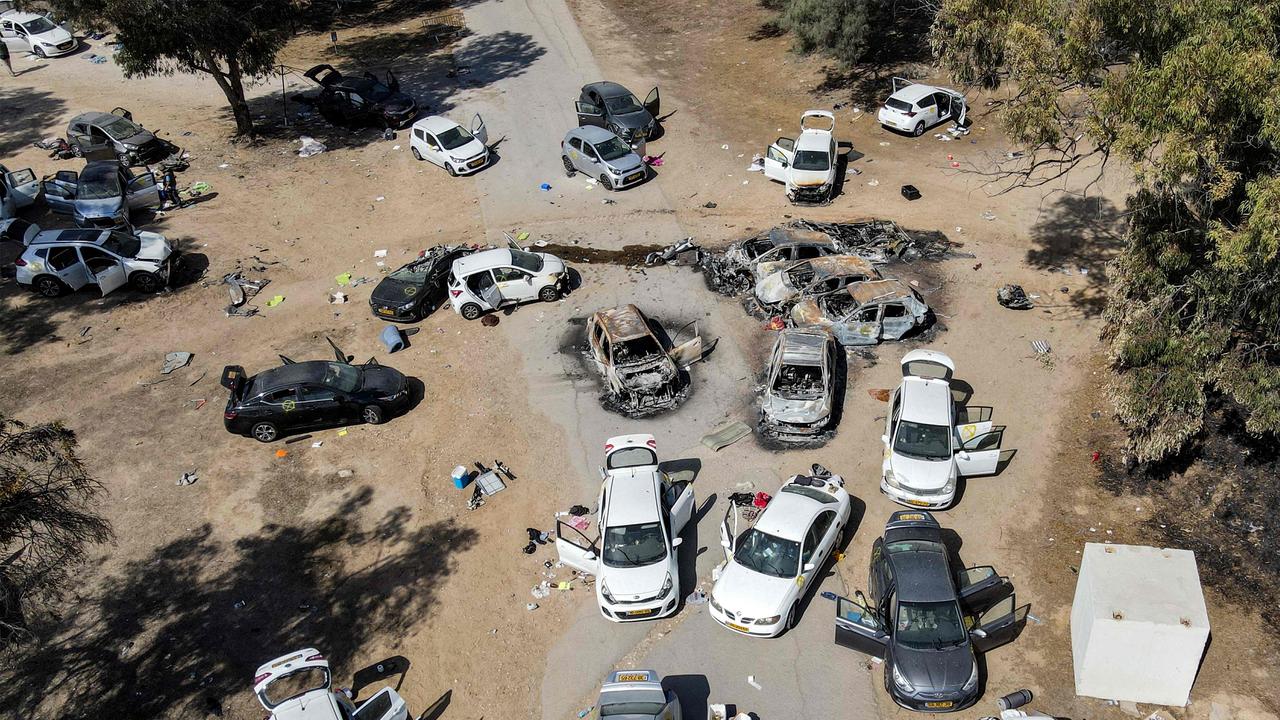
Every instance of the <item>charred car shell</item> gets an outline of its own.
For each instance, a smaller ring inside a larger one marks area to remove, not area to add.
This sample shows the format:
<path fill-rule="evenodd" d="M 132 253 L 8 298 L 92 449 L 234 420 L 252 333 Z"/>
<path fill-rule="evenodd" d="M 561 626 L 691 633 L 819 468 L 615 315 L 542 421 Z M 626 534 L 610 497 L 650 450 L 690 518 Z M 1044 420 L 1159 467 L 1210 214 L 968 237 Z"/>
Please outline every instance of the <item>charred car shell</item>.
<path fill-rule="evenodd" d="M 852 284 L 880 279 L 879 273 L 868 260 L 853 255 L 832 255 L 793 263 L 778 271 L 758 279 L 755 288 L 755 297 L 763 306 L 788 305 L 804 297 L 817 297 L 841 290 Z"/>
<path fill-rule="evenodd" d="M 915 290 L 898 280 L 879 280 L 850 285 L 847 292 L 837 292 L 820 297 L 803 299 L 792 308 L 791 319 L 795 327 L 817 326 L 827 328 L 841 345 L 873 345 L 885 340 L 898 340 L 917 329 L 927 327 L 934 319 L 931 310 Z"/>
<path fill-rule="evenodd" d="M 813 439 L 830 428 L 835 397 L 836 357 L 837 348 L 832 336 L 824 330 L 816 328 L 794 328 L 781 331 L 774 345 L 761 402 L 760 428 L 762 433 L 784 440 L 802 441 Z"/>
<path fill-rule="evenodd" d="M 606 384 L 606 401 L 621 412 L 638 417 L 677 407 L 687 394 L 688 388 L 687 376 L 681 370 L 702 357 L 701 338 L 696 335 L 685 343 L 669 349 L 665 348 L 653 330 L 650 322 L 635 305 L 627 305 L 597 312 L 588 319 L 587 330 L 590 355 Z"/>

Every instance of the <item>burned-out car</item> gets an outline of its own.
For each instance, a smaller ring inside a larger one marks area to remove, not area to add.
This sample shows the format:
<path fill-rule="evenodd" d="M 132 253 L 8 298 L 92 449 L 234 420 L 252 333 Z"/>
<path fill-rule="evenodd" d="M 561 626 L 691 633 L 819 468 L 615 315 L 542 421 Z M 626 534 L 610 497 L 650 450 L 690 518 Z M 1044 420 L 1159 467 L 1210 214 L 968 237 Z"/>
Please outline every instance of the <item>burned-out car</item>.
<path fill-rule="evenodd" d="M 842 290 L 852 284 L 880 279 L 879 273 L 869 261 L 853 255 L 832 255 L 797 262 L 769 275 L 759 278 L 755 287 L 755 298 L 764 306 L 786 306 L 806 297 L 818 297 Z"/>
<path fill-rule="evenodd" d="M 836 292 L 821 297 L 804 299 L 792 307 L 791 320 L 796 327 L 817 326 L 827 328 L 842 345 L 873 345 L 885 340 L 898 340 L 916 330 L 927 327 L 933 321 L 933 314 L 928 306 L 914 289 L 898 280 L 876 280 L 849 286 L 847 292 Z"/>
<path fill-rule="evenodd" d="M 793 328 L 779 332 L 771 355 L 767 379 L 762 395 L 760 426 L 762 433 L 784 440 L 809 440 L 829 429 L 836 396 L 837 347 L 830 333 L 818 328 Z"/>
<path fill-rule="evenodd" d="M 726 254 L 727 258 L 748 267 L 753 276 L 757 280 L 780 270 L 793 262 L 843 253 L 843 248 L 837 244 L 825 233 L 799 227 L 781 226 L 773 228 L 762 238 L 754 238 L 730 247 Z"/>
<path fill-rule="evenodd" d="M 316 107 L 322 117 L 334 124 L 351 127 L 370 125 L 377 127 L 394 128 L 404 127 L 417 118 L 418 105 L 412 97 L 400 91 L 399 82 L 394 73 L 388 70 L 382 79 L 367 71 L 360 77 L 347 77 L 326 63 L 312 67 L 304 75 L 321 86 L 321 91 L 316 101 Z"/>
<path fill-rule="evenodd" d="M 676 407 L 688 393 L 687 367 L 702 358 L 703 351 L 702 342 L 693 323 L 692 338 L 680 344 L 664 345 L 655 332 L 650 320 L 633 304 L 595 312 L 587 321 L 588 344 L 591 358 L 604 379 L 608 404 L 623 412 L 636 416 L 651 414 Z M 682 335 L 683 330 L 676 333 L 676 340 Z"/>
<path fill-rule="evenodd" d="M 374 316 L 387 320 L 411 322 L 420 321 L 445 302 L 447 285 L 453 262 L 474 252 L 471 247 L 442 245 L 423 252 L 420 257 L 390 273 L 380 281 L 371 294 L 369 302 Z"/>

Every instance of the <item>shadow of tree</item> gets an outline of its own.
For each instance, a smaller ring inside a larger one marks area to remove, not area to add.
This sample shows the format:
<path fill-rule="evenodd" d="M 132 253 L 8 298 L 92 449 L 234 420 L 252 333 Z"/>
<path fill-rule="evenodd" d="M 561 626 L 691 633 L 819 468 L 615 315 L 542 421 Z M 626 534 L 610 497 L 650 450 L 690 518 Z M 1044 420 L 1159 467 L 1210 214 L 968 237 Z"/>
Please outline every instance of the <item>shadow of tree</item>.
<path fill-rule="evenodd" d="M 1069 301 L 1088 316 L 1100 315 L 1106 304 L 1105 264 L 1123 247 L 1123 213 L 1105 198 L 1065 195 L 1043 210 L 1030 232 L 1033 245 L 1027 252 L 1026 261 L 1031 267 L 1048 271 L 1069 270 L 1072 276 L 1086 270 L 1087 286 L 1070 294 Z"/>
<path fill-rule="evenodd" d="M 397 507 L 371 523 L 363 520 L 374 491 L 366 487 L 351 492 L 326 519 L 289 525 L 267 524 L 254 534 L 229 543 L 218 540 L 211 525 L 196 528 L 106 578 L 92 595 L 69 605 L 55 630 L 33 645 L 12 651 L 0 668 L 0 701 L 17 716 L 35 717 L 60 714 L 59 708 L 77 708 L 101 717 L 203 717 L 227 697 L 248 697 L 251 674 L 260 662 L 301 646 L 316 645 L 341 667 L 372 642 L 404 636 L 429 613 L 436 600 L 436 589 L 454 570 L 453 554 L 474 545 L 477 533 L 446 520 L 413 527 L 411 510 Z"/>
<path fill-rule="evenodd" d="M 873 109 L 892 93 L 891 80 L 894 75 L 913 76 L 917 71 L 925 73 L 931 72 L 932 57 L 927 37 L 933 21 L 933 13 L 925 9 L 895 6 L 890 12 L 891 21 L 878 24 L 877 31 L 862 60 L 850 67 L 834 64 L 823 68 L 824 78 L 814 89 L 815 94 L 847 89 L 850 102 L 866 109 Z"/>
<path fill-rule="evenodd" d="M 5 122 L 0 123 L 0 156 L 10 155 L 47 136 L 48 128 L 62 118 L 66 109 L 66 101 L 47 91 L 20 87 L 0 87 L 0 108 L 4 109 Z M 11 165 L 10 170 L 21 169 Z M 59 129 L 65 131 L 65 125 Z"/>
<path fill-rule="evenodd" d="M 302 21 L 304 27 L 321 30 L 400 23 L 420 18 L 423 14 L 457 10 L 482 0 L 344 0 L 340 2 L 311 2 Z"/>

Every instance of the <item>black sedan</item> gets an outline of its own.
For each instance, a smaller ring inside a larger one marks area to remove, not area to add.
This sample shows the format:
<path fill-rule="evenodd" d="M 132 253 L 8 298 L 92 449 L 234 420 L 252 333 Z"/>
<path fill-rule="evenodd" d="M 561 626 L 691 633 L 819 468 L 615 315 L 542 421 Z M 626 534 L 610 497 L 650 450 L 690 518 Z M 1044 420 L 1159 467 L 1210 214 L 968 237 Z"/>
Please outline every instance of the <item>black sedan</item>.
<path fill-rule="evenodd" d="M 392 128 L 404 127 L 416 119 L 418 112 L 416 101 L 410 96 L 400 91 L 398 79 L 389 70 L 381 80 L 368 71 L 362 77 L 347 77 L 329 65 L 321 64 L 311 68 L 304 74 L 322 87 L 316 103 L 318 111 L 328 122 L 348 127 L 369 126 Z"/>
<path fill-rule="evenodd" d="M 229 432 L 252 437 L 264 443 L 271 442 L 292 431 L 359 423 L 380 424 L 409 404 L 410 392 L 406 377 L 397 370 L 371 362 L 358 366 L 350 364 L 344 360 L 294 362 L 282 357 L 286 364 L 249 377 L 242 366 L 225 366 L 220 383 L 231 391 L 224 415 L 224 425 Z"/>
<path fill-rule="evenodd" d="M 981 695 L 976 655 L 1012 641 L 1024 624 L 1030 605 L 1017 607 L 1011 584 L 991 567 L 976 567 L 952 572 L 939 525 L 929 512 L 901 511 L 891 515 L 882 538 L 876 540 L 872 548 L 869 587 L 874 604 L 859 592 L 856 600 L 837 597 L 835 643 L 884 659 L 886 689 L 897 704 L 913 711 L 946 712 L 962 710 L 974 704 Z"/>
<path fill-rule="evenodd" d="M 392 321 L 413 322 L 420 321 L 437 308 L 445 299 L 447 281 L 454 261 L 473 252 L 471 248 L 460 246 L 437 246 L 426 252 L 419 258 L 401 267 L 385 276 L 374 289 L 370 297 L 370 304 L 373 314 L 379 318 Z"/>
<path fill-rule="evenodd" d="M 653 138 L 657 130 L 657 119 L 660 109 L 660 96 L 656 87 L 651 90 L 642 105 L 633 94 L 623 86 L 614 82 L 602 81 L 583 86 L 576 104 L 579 126 L 593 125 L 605 128 L 621 138 L 635 149 L 649 139 Z"/>

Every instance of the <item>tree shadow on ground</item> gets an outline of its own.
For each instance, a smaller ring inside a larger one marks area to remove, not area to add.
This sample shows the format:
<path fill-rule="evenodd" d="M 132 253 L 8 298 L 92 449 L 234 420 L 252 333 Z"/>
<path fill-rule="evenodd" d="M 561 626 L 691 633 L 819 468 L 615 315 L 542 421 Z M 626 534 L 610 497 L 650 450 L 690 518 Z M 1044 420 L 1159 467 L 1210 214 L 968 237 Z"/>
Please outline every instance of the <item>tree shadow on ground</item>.
<path fill-rule="evenodd" d="M 892 93 L 892 77 L 898 75 L 912 77 L 918 72 L 931 72 L 932 55 L 927 36 L 933 21 L 933 14 L 922 8 L 916 9 L 895 6 L 890 15 L 892 21 L 878 25 L 874 40 L 861 61 L 849 68 L 836 64 L 822 68 L 825 78 L 814 89 L 815 94 L 847 90 L 849 102 L 871 112 Z M 762 27 L 758 32 L 767 37 L 768 28 Z"/>
<path fill-rule="evenodd" d="M 455 570 L 454 554 L 474 545 L 478 533 L 445 520 L 416 526 L 409 508 L 397 507 L 371 523 L 364 518 L 374 492 L 366 486 L 349 494 L 326 519 L 289 525 L 268 524 L 252 535 L 230 542 L 220 540 L 210 524 L 194 529 L 106 577 L 93 594 L 68 604 L 55 629 L 30 646 L 14 649 L 0 664 L 0 701 L 17 716 L 33 717 L 60 714 L 60 708 L 90 709 L 98 717 L 203 717 L 224 698 L 247 695 L 253 670 L 262 662 L 299 647 L 317 646 L 343 669 L 368 646 L 406 635 L 429 614 L 437 599 L 436 590 Z"/>
<path fill-rule="evenodd" d="M 347 0 L 343 2 L 313 3 L 305 12 L 301 20 L 302 27 L 314 30 L 323 30 L 383 25 L 419 20 L 423 15 L 458 10 L 484 0 Z"/>
<path fill-rule="evenodd" d="M 1029 233 L 1033 246 L 1027 252 L 1026 261 L 1031 267 L 1051 272 L 1062 272 L 1066 278 L 1085 273 L 1086 286 L 1069 294 L 1068 301 L 1089 317 L 1100 315 L 1106 304 L 1106 264 L 1123 246 L 1123 214 L 1105 198 L 1064 195 L 1043 210 Z"/>
<path fill-rule="evenodd" d="M 0 87 L 0 108 L 4 109 L 5 122 L 0 123 L 0 157 L 10 155 L 46 137 L 65 134 L 65 127 L 50 127 L 61 120 L 66 111 L 66 102 L 45 90 L 17 87 Z M 10 170 L 22 169 L 11 165 Z"/>

